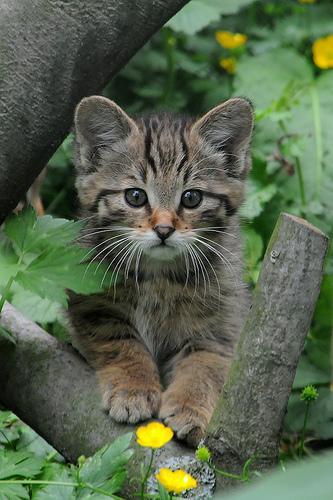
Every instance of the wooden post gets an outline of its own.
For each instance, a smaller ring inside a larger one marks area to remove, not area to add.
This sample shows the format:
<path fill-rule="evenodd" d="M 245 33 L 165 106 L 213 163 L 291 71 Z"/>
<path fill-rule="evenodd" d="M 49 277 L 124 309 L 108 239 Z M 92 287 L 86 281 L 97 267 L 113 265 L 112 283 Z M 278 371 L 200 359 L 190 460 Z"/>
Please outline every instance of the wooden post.
<path fill-rule="evenodd" d="M 328 239 L 323 233 L 303 219 L 287 214 L 281 214 L 270 241 L 261 268 L 260 276 L 254 293 L 252 306 L 242 333 L 235 357 L 217 407 L 210 424 L 206 443 L 214 453 L 217 463 L 226 470 L 236 473 L 240 472 L 246 460 L 253 455 L 257 455 L 256 468 L 267 468 L 276 462 L 283 421 L 298 362 L 311 321 L 318 296 L 323 273 L 324 260 L 328 245 Z"/>

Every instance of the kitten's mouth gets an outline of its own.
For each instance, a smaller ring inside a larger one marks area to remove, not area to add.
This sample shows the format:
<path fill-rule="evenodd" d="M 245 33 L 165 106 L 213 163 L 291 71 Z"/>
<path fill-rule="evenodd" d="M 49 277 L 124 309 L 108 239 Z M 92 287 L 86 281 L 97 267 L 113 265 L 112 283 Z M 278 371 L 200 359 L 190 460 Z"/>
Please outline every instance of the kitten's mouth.
<path fill-rule="evenodd" d="M 170 245 L 165 242 L 162 242 L 150 247 L 145 250 L 145 253 L 149 254 L 149 256 L 157 260 L 161 260 L 166 261 L 175 259 L 175 258 L 179 253 L 179 252 L 178 248 L 172 245 Z"/>

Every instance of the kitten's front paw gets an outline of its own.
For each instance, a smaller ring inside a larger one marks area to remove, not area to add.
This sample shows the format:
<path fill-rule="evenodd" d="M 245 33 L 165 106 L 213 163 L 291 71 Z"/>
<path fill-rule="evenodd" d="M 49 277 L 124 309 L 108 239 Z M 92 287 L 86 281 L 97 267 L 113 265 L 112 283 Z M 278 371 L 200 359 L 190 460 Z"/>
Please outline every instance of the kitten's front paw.
<path fill-rule="evenodd" d="M 204 436 L 204 433 L 208 424 L 209 419 L 205 411 L 197 405 L 195 401 L 185 403 L 179 395 L 167 390 L 162 397 L 162 402 L 159 417 L 161 419 L 174 430 L 178 438 L 187 441 L 189 446 L 196 447 Z"/>
<path fill-rule="evenodd" d="M 112 418 L 118 422 L 135 424 L 140 421 L 149 419 L 157 415 L 160 406 L 161 396 L 160 390 L 153 388 L 125 389 L 118 389 L 114 386 L 111 390 L 106 390 L 103 394 L 103 403 L 104 407 L 109 413 Z"/>

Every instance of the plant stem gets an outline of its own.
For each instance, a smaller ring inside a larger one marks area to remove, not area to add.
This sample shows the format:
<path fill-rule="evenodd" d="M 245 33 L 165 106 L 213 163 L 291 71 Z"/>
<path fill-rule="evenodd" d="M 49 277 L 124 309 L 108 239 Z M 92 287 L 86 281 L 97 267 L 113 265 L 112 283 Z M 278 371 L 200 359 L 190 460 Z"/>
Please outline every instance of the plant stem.
<path fill-rule="evenodd" d="M 68 482 L 55 481 L 39 480 L 32 480 L 29 479 L 25 480 L 0 480 L 0 484 L 27 484 L 25 485 L 34 484 L 49 484 L 63 486 L 70 486 L 75 487 L 79 486 L 78 483 Z"/>
<path fill-rule="evenodd" d="M 17 273 L 14 274 L 14 275 L 10 277 L 5 287 L 0 299 L 0 315 L 3 308 L 4 304 L 7 299 L 10 289 L 16 277 Z M 24 254 L 22 253 L 19 258 L 17 264 L 18 268 L 22 262 Z"/>
<path fill-rule="evenodd" d="M 306 201 L 304 185 L 304 181 L 301 167 L 299 158 L 297 157 L 295 157 L 296 170 L 298 178 L 300 191 L 301 199 L 302 206 L 305 207 L 306 205 Z"/>
<path fill-rule="evenodd" d="M 8 281 L 1 296 L 0 303 L 0 315 L 3 308 L 5 301 L 7 300 L 8 294 L 15 278 L 15 276 L 11 276 Z"/>
<path fill-rule="evenodd" d="M 301 437 L 300 447 L 299 454 L 300 457 L 303 457 L 304 452 L 304 448 L 305 434 L 306 430 L 307 422 L 311 401 L 307 401 L 306 403 L 306 407 L 305 412 Z"/>
<path fill-rule="evenodd" d="M 100 493 L 104 495 L 114 499 L 115 500 L 122 500 L 122 498 L 108 492 L 102 489 L 89 484 L 90 483 L 83 483 L 82 487 L 86 487 L 97 493 Z"/>
<path fill-rule="evenodd" d="M 323 147 L 322 142 L 322 131 L 320 113 L 320 108 L 318 96 L 316 89 L 315 89 L 314 84 L 311 88 L 312 107 L 314 122 L 315 135 L 316 147 L 316 166 L 315 170 L 316 174 L 316 197 L 319 198 L 320 192 L 321 183 L 322 175 Z"/>
<path fill-rule="evenodd" d="M 141 484 L 140 497 L 143 500 L 145 496 L 145 491 L 146 483 L 150 473 L 153 461 L 155 450 L 153 449 L 151 449 L 151 455 L 149 463 L 145 474 L 143 479 L 142 480 Z"/>
<path fill-rule="evenodd" d="M 115 500 L 123 500 L 122 498 L 108 492 L 100 488 L 96 488 L 88 483 L 66 482 L 57 481 L 39 480 L 32 480 L 28 479 L 26 480 L 0 480 L 0 484 L 19 484 L 30 485 L 36 484 L 55 485 L 62 486 L 88 488 L 95 492 L 100 493 L 111 498 Z"/>
<path fill-rule="evenodd" d="M 225 477 L 232 479 L 243 481 L 247 481 L 247 479 L 244 479 L 242 475 L 240 475 L 229 473 L 225 471 L 221 470 L 217 468 L 213 465 L 213 470 L 217 473 Z"/>

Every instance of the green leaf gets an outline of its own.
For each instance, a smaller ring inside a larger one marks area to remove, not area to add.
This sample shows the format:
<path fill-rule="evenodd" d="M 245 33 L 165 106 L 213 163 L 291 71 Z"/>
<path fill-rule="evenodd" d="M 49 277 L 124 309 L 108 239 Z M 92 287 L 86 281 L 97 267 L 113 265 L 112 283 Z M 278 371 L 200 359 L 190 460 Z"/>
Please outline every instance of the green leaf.
<path fill-rule="evenodd" d="M 192 35 L 198 32 L 210 24 L 211 22 L 219 20 L 221 14 L 230 14 L 238 12 L 238 10 L 254 1 L 254 0 L 192 0 L 188 4 L 179 11 L 166 25 L 170 27 L 177 32 L 182 32 L 188 35 Z"/>
<path fill-rule="evenodd" d="M 68 288 L 78 293 L 92 293 L 102 291 L 101 284 L 105 269 L 103 265 L 99 266 L 95 263 L 90 264 L 89 267 L 85 264 L 81 263 L 87 254 L 87 249 L 83 249 L 75 245 L 60 249 L 53 249 L 42 253 L 28 265 L 24 272 L 25 279 L 37 281 L 39 279 L 47 283 L 49 282 L 56 286 L 63 288 Z M 22 271 L 16 279 L 22 283 Z M 46 294 L 41 296 L 53 299 Z"/>
<path fill-rule="evenodd" d="M 50 228 L 44 234 L 45 225 L 39 226 L 35 225 L 37 233 L 34 251 L 39 245 L 40 253 L 36 256 L 30 254 L 15 277 L 15 281 L 26 290 L 48 301 L 40 305 L 40 311 L 34 311 L 35 316 L 42 313 L 50 304 L 50 300 L 66 306 L 67 300 L 65 289 L 69 289 L 82 294 L 96 293 L 102 291 L 102 282 L 106 268 L 105 264 L 99 265 L 95 262 L 88 264 L 83 262 L 88 254 L 88 250 L 70 242 L 77 232 L 80 226 L 73 223 L 50 224 L 43 218 Z M 110 285 L 112 281 L 110 274 L 105 280 L 106 285 Z M 53 318 L 57 313 L 57 306 L 52 306 Z M 55 245 L 53 240 L 56 236 L 59 242 Z M 30 295 L 30 299 L 36 303 L 36 299 Z M 63 230 L 66 235 L 59 235 Z M 50 312 L 46 310 L 46 316 Z M 21 299 L 16 297 L 16 301 Z M 42 236 L 46 233 L 47 237 Z"/>
<path fill-rule="evenodd" d="M 50 485 L 39 485 L 33 487 L 32 500 L 71 500 L 76 498 L 74 491 L 74 486 L 69 486 L 49 484 Z M 43 475 L 39 478 L 42 480 L 71 483 L 75 483 L 75 481 L 67 468 L 59 464 L 49 463 L 44 467 Z"/>
<path fill-rule="evenodd" d="M 13 446 L 13 443 L 19 439 L 20 435 L 16 426 L 14 425 L 17 423 L 18 419 L 12 412 L 8 411 L 0 411 L 0 443 L 6 446 Z"/>
<path fill-rule="evenodd" d="M 25 452 L 16 452 L 4 450 L 0 450 L 0 479 L 8 479 L 18 477 L 22 477 L 30 479 L 39 474 L 41 470 L 43 465 L 43 461 L 35 457 L 31 453 Z"/>
<path fill-rule="evenodd" d="M 36 216 L 35 212 L 33 208 L 29 206 L 25 209 L 18 215 L 12 214 L 6 219 L 4 228 L 4 232 L 11 241 L 14 242 L 18 249 L 22 252 L 26 244 L 27 240 L 29 241 L 30 236 L 36 222 Z"/>
<path fill-rule="evenodd" d="M 37 273 L 27 273 L 19 272 L 15 279 L 18 283 L 25 289 L 35 294 L 37 294 L 41 297 L 48 300 L 57 302 L 65 307 L 67 306 L 67 297 L 66 293 L 62 287 L 57 286 L 49 280 L 45 279 Z"/>
<path fill-rule="evenodd" d="M 60 218 L 56 218 L 46 215 L 38 218 L 34 227 L 32 242 L 31 241 L 29 251 L 39 248 L 51 247 L 51 245 L 57 247 L 62 246 L 73 241 L 79 234 L 84 222 L 80 221 L 75 222 Z"/>
<path fill-rule="evenodd" d="M 248 188 L 247 193 L 246 200 L 240 211 L 241 215 L 247 219 L 253 219 L 259 216 L 264 209 L 266 204 L 273 198 L 277 191 L 277 188 L 275 184 L 268 184 L 264 186 L 260 183 L 251 179 L 248 184 Z"/>
<path fill-rule="evenodd" d="M 246 95 L 252 100 L 257 110 L 263 110 L 269 106 L 282 95 L 288 83 L 297 81 L 303 85 L 312 81 L 312 73 L 311 68 L 307 60 L 292 49 L 277 49 L 255 56 L 245 56 L 238 62 L 237 71 L 234 82 L 234 95 Z"/>
<path fill-rule="evenodd" d="M 216 3 L 220 4 L 221 8 L 221 13 L 226 15 L 235 14 L 241 9 L 252 3 L 254 3 L 254 0 L 225 0 Z"/>
<path fill-rule="evenodd" d="M 26 425 L 21 425 L 19 429 L 19 438 L 17 442 L 15 447 L 16 451 L 23 451 L 32 453 L 37 458 L 45 459 L 49 454 L 55 452 L 54 448 L 50 445 L 40 436 L 32 429 Z M 63 461 L 63 459 L 60 454 L 57 453 L 53 458 L 53 460 Z"/>
<path fill-rule="evenodd" d="M 0 411 L 0 429 L 1 429 L 10 425 L 18 421 L 18 417 L 15 415 L 10 411 Z"/>
<path fill-rule="evenodd" d="M 6 245 L 3 241 L 0 244 L 0 293 L 7 283 L 9 279 L 17 273 L 19 269 L 18 264 L 17 266 L 18 259 L 17 255 L 14 253 L 10 244 Z"/>
<path fill-rule="evenodd" d="M 0 499 L 3 500 L 17 500 L 21 499 L 25 500 L 29 500 L 30 496 L 27 490 L 23 485 L 19 484 L 2 484 L 0 480 Z"/>
<path fill-rule="evenodd" d="M 13 294 L 11 300 L 11 304 L 23 313 L 25 316 L 33 321 L 44 324 L 47 323 L 53 323 L 54 321 L 61 320 L 63 316 L 62 310 L 59 304 L 48 299 L 43 299 L 38 295 L 22 288 L 17 285 L 13 287 Z"/>
<path fill-rule="evenodd" d="M 7 236 L 17 247 L 22 252 L 33 252 L 40 251 L 46 248 L 57 247 L 61 247 L 73 241 L 78 235 L 83 226 L 83 221 L 76 222 L 54 217 L 47 215 L 38 218 L 33 208 L 29 206 L 18 215 L 13 214 L 6 219 L 4 231 Z"/>
<path fill-rule="evenodd" d="M 127 472 L 124 470 L 115 473 L 113 477 L 109 480 L 103 483 L 103 487 L 102 489 L 110 494 L 114 494 L 120 491 L 127 477 Z"/>
<path fill-rule="evenodd" d="M 119 437 L 111 444 L 104 447 L 87 460 L 80 469 L 80 479 L 84 482 L 91 484 L 96 487 L 102 488 L 106 487 L 115 488 L 118 484 L 120 488 L 125 477 L 122 475 L 118 475 L 117 479 L 112 483 L 110 481 L 115 474 L 123 474 L 125 466 L 133 455 L 133 450 L 129 449 L 129 448 L 133 435 L 131 432 Z M 83 490 L 82 495 L 86 494 L 86 490 Z M 115 490 L 114 493 L 119 490 Z"/>

